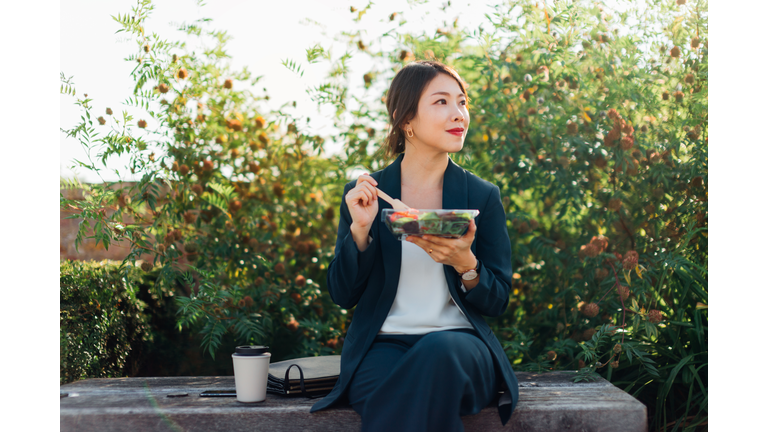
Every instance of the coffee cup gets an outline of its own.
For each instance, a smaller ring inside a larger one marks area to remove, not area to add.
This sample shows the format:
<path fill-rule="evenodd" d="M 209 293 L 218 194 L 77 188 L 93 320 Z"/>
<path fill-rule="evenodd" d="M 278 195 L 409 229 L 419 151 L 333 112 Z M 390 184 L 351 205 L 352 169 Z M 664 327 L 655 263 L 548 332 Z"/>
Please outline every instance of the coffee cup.
<path fill-rule="evenodd" d="M 236 347 L 236 352 L 232 355 L 234 371 L 237 401 L 246 403 L 261 402 L 266 399 L 266 393 L 269 370 L 270 359 L 271 355 L 268 351 L 269 347 L 265 346 L 251 345 Z"/>

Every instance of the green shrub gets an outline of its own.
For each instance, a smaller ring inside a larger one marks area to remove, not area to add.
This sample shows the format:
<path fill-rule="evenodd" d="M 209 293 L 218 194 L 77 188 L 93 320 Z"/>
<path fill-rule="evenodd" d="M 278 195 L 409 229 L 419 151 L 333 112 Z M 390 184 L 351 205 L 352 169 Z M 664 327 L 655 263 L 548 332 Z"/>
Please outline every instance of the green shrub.
<path fill-rule="evenodd" d="M 121 274 L 114 270 L 119 266 L 108 261 L 96 262 L 62 261 L 60 265 L 60 384 L 87 378 L 118 377 L 133 375 L 139 368 L 139 355 L 144 344 L 152 338 L 145 313 L 146 303 L 137 298 L 138 278 L 135 271 Z"/>

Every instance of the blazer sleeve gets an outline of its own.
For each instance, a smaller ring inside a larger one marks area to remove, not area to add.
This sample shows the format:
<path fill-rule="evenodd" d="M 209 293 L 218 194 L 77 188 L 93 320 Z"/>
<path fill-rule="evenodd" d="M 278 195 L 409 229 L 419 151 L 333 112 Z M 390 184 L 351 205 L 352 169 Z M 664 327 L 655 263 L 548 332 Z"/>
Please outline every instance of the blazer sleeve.
<path fill-rule="evenodd" d="M 345 201 L 346 194 L 354 187 L 352 182 L 345 186 L 341 202 L 337 240 L 335 248 L 335 255 L 328 268 L 327 277 L 327 287 L 332 300 L 342 308 L 349 309 L 356 305 L 363 293 L 374 263 L 375 251 L 377 247 L 375 237 L 369 237 L 370 242 L 367 248 L 361 252 L 354 241 L 350 228 L 352 219 Z"/>
<path fill-rule="evenodd" d="M 497 317 L 505 311 L 509 302 L 509 294 L 511 289 L 512 277 L 511 246 L 506 220 L 506 214 L 504 210 L 498 186 L 494 186 L 484 207 L 483 217 L 476 230 L 476 255 L 479 265 L 478 275 L 479 281 L 477 285 L 466 293 L 465 300 L 479 310 L 481 314 L 492 317 Z"/>

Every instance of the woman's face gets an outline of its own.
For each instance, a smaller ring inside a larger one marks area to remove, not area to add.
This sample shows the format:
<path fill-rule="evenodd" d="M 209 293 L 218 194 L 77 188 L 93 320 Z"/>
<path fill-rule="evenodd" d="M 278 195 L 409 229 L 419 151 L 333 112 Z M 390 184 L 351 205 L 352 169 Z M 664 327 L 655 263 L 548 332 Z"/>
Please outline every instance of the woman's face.
<path fill-rule="evenodd" d="M 424 150 L 428 147 L 441 152 L 455 153 L 462 150 L 470 120 L 467 105 L 467 100 L 460 87 L 453 77 L 443 73 L 439 74 L 428 84 L 421 96 L 416 117 L 405 124 L 404 130 L 412 129 L 414 136 L 406 138 L 420 150 Z"/>

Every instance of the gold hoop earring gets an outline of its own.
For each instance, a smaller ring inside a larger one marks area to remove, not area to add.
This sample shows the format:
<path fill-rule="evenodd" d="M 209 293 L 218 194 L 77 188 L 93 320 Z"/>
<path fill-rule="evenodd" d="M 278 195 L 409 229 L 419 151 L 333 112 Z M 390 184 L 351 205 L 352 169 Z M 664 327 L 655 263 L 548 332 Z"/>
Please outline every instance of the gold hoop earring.
<path fill-rule="evenodd" d="M 409 138 L 414 136 L 414 135 L 411 129 L 407 129 L 409 130 L 406 130 L 406 134 Z"/>

